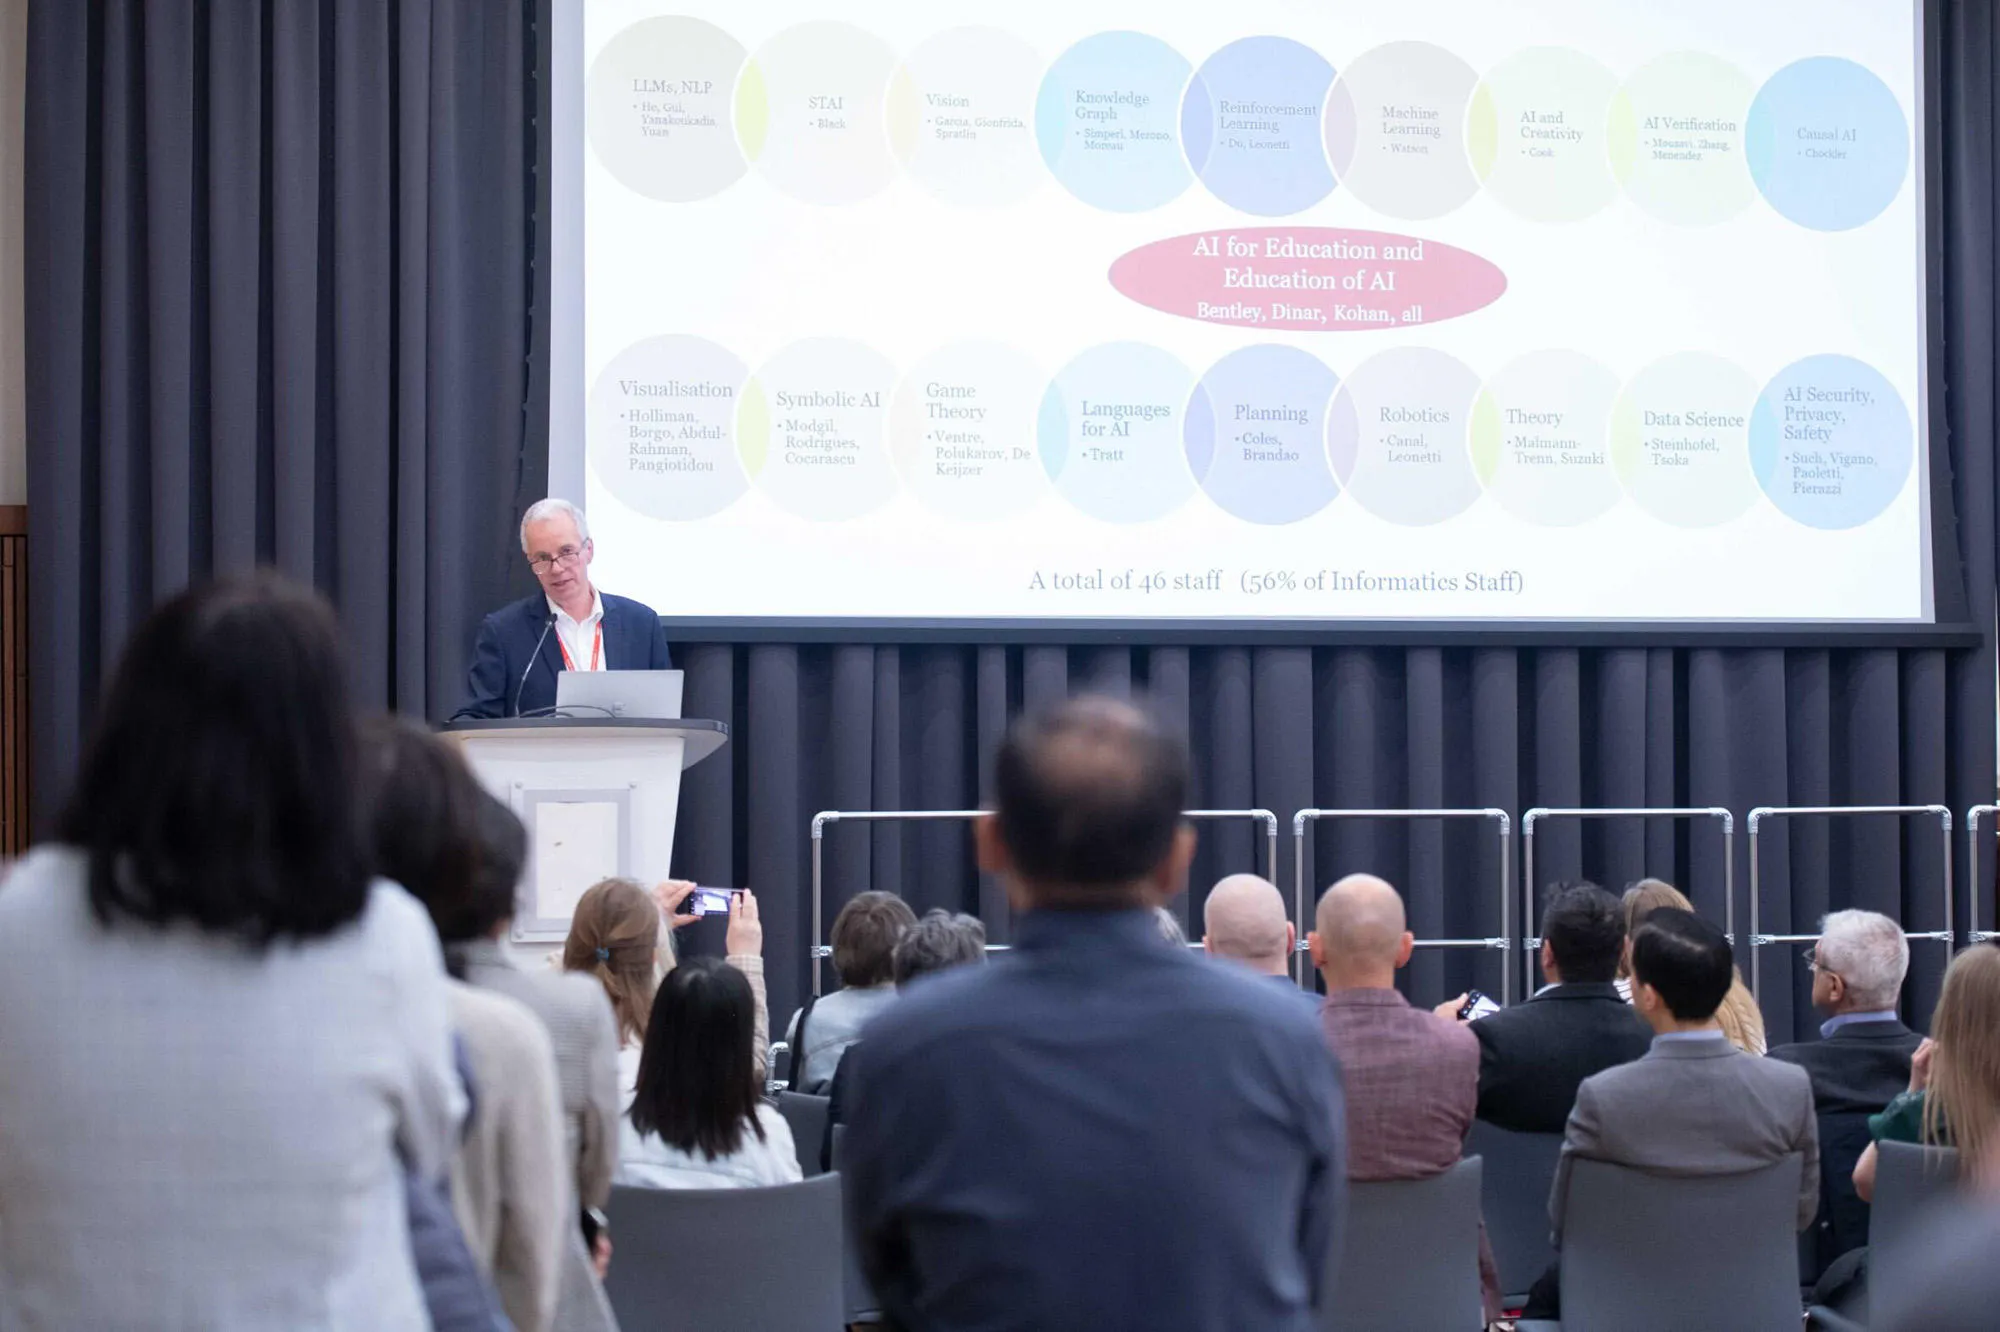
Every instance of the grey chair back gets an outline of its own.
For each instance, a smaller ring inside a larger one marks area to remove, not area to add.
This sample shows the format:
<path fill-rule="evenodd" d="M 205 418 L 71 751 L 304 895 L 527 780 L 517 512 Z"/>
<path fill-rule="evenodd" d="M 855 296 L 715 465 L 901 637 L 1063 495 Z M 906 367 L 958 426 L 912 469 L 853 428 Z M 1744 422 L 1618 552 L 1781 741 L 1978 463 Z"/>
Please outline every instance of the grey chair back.
<path fill-rule="evenodd" d="M 1954 1149 L 1884 1141 L 1877 1143 L 1877 1163 L 1869 1229 L 1868 1291 L 1871 1309 L 1903 1305 L 1912 1262 L 1923 1242 L 1922 1224 L 1935 1211 L 1956 1196 L 1960 1171 L 1959 1153 Z"/>
<path fill-rule="evenodd" d="M 1802 1158 L 1795 1153 L 1759 1170 L 1731 1175 L 1669 1178 L 1602 1161 L 1576 1160 L 1569 1181 L 1560 1270 L 1561 1328 L 1568 1332 L 1796 1332 L 1801 1323 L 1795 1237 Z"/>
<path fill-rule="evenodd" d="M 1507 1307 L 1520 1307 L 1533 1283 L 1555 1262 L 1556 1254 L 1550 1242 L 1549 1197 L 1563 1136 L 1556 1133 L 1522 1133 L 1475 1121 L 1463 1154 L 1482 1158 L 1482 1212 Z"/>
<path fill-rule="evenodd" d="M 791 1130 L 797 1159 L 805 1176 L 811 1178 L 822 1173 L 821 1150 L 825 1138 L 830 1102 L 830 1097 L 781 1090 L 777 1098 L 778 1109 Z"/>
<path fill-rule="evenodd" d="M 708 1332 L 728 1328 L 754 1328 L 771 1332 L 828 1332 L 842 1323 L 842 1226 L 839 1176 L 830 1173 L 795 1185 L 695 1191 L 614 1186 L 607 1212 L 616 1251 L 604 1286 L 622 1332 Z"/>
<path fill-rule="evenodd" d="M 850 1326 L 880 1324 L 883 1320 L 879 1302 L 875 1296 L 861 1267 L 853 1233 L 850 1229 L 845 1235 L 843 1246 L 843 1296 L 846 1309 L 846 1321 Z M 846 1125 L 836 1123 L 831 1133 L 831 1160 L 834 1171 L 838 1172 L 842 1166 Z"/>
<path fill-rule="evenodd" d="M 1484 1325 L 1478 1266 L 1481 1162 L 1477 1156 L 1461 1160 L 1444 1173 L 1424 1180 L 1350 1183 L 1342 1249 L 1335 1259 L 1333 1277 L 1322 1303 L 1321 1326 L 1328 1332 L 1475 1332 Z"/>

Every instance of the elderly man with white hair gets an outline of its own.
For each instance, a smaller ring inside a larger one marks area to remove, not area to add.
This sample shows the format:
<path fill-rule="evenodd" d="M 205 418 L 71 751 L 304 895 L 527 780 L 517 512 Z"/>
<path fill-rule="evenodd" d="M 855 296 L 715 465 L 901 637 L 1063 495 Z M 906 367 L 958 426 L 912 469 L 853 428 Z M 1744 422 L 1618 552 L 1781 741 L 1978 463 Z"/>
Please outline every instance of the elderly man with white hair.
<path fill-rule="evenodd" d="M 1821 1148 L 1822 1209 L 1813 1232 L 1820 1269 L 1840 1255 L 1867 1243 L 1868 1206 L 1855 1195 L 1850 1177 L 1854 1164 L 1871 1141 L 1866 1120 L 1909 1086 L 1912 1058 L 1922 1038 L 1899 1019 L 1896 1010 L 1910 956 L 1901 925 L 1882 914 L 1846 909 L 1826 916 L 1820 937 L 1805 957 L 1813 972 L 1812 1001 L 1825 1016 L 1820 1039 L 1770 1049 L 1768 1057 L 1802 1066 L 1812 1079 Z"/>
<path fill-rule="evenodd" d="M 1256 973 L 1289 982 L 1288 969 L 1295 950 L 1296 928 L 1288 917 L 1282 897 L 1274 885 L 1260 876 L 1244 873 L 1227 876 L 1213 886 L 1205 902 L 1203 948 L 1208 954 L 1241 964 Z"/>
<path fill-rule="evenodd" d="M 499 718 L 544 713 L 555 705 L 559 671 L 662 670 L 671 668 L 665 631 L 654 610 L 632 599 L 599 593 L 589 574 L 595 551 L 583 511 L 566 499 L 546 498 L 529 507 L 519 529 L 523 555 L 541 586 L 537 592 L 487 616 L 480 628 L 468 677 L 466 700 L 453 718 Z"/>

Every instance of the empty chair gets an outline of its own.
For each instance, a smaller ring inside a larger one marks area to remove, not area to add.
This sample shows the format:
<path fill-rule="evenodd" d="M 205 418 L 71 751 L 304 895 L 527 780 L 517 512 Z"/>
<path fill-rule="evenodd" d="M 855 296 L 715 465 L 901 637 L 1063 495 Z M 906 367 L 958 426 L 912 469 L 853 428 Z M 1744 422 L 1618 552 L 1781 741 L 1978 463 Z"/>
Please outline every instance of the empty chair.
<path fill-rule="evenodd" d="M 1475 1120 L 1464 1151 L 1466 1156 L 1482 1158 L 1481 1205 L 1507 1308 L 1520 1307 L 1533 1283 L 1556 1258 L 1550 1241 L 1549 1196 L 1562 1141 L 1562 1134 L 1516 1132 Z"/>
<path fill-rule="evenodd" d="M 841 1205 L 838 1175 L 827 1174 L 798 1184 L 758 1188 L 695 1190 L 614 1187 L 607 1211 L 617 1251 L 604 1286 L 623 1332 L 708 1332 L 728 1328 L 754 1328 L 764 1332 L 827 1332 L 842 1325 Z"/>
<path fill-rule="evenodd" d="M 1898 1284 L 1907 1274 L 1911 1240 L 1930 1213 L 1956 1196 L 1959 1173 L 1959 1155 L 1955 1149 L 1884 1140 L 1876 1144 L 1878 1154 L 1870 1226 L 1868 1285 L 1871 1308 L 1898 1295 Z"/>
<path fill-rule="evenodd" d="M 797 1159 L 805 1176 L 809 1178 L 821 1174 L 821 1147 L 824 1142 L 830 1102 L 830 1097 L 783 1091 L 777 1097 L 778 1108 L 791 1130 Z"/>
<path fill-rule="evenodd" d="M 1484 1325 L 1478 1266 L 1481 1160 L 1477 1155 L 1460 1161 L 1443 1174 L 1416 1181 L 1351 1182 L 1343 1243 L 1320 1323 L 1329 1332 L 1473 1332 Z"/>
<path fill-rule="evenodd" d="M 1559 1326 L 1563 1332 L 1791 1332 L 1800 1327 L 1795 1234 L 1802 1159 L 1795 1154 L 1757 1170 L 1733 1175 L 1668 1177 L 1600 1161 L 1577 1159 L 1570 1178 L 1560 1271 L 1561 1324 L 1522 1321 L 1521 1332 L 1538 1332 Z"/>

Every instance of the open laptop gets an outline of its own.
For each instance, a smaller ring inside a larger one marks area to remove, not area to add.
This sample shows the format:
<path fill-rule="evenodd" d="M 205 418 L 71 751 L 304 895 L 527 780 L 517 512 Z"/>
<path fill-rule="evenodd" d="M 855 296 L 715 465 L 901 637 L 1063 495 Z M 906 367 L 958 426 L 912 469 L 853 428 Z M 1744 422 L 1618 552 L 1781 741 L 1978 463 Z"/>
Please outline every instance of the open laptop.
<path fill-rule="evenodd" d="M 557 673 L 556 714 L 577 717 L 610 717 L 678 720 L 681 716 L 684 672 L 677 670 L 614 670 L 583 672 L 565 670 Z"/>

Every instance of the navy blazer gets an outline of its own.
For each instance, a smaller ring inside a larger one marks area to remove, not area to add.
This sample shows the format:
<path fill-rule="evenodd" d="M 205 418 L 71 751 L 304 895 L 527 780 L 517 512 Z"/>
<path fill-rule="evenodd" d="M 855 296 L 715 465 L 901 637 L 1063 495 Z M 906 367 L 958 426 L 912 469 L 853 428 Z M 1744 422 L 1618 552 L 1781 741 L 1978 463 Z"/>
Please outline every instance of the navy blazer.
<path fill-rule="evenodd" d="M 546 596 L 539 592 L 486 616 L 480 628 L 469 673 L 466 700 L 451 719 L 511 717 L 545 711 L 556 704 L 557 673 L 563 669 L 560 645 Z M 664 628 L 654 610 L 632 599 L 599 593 L 603 607 L 604 667 L 614 670 L 669 669 L 671 662 Z"/>

